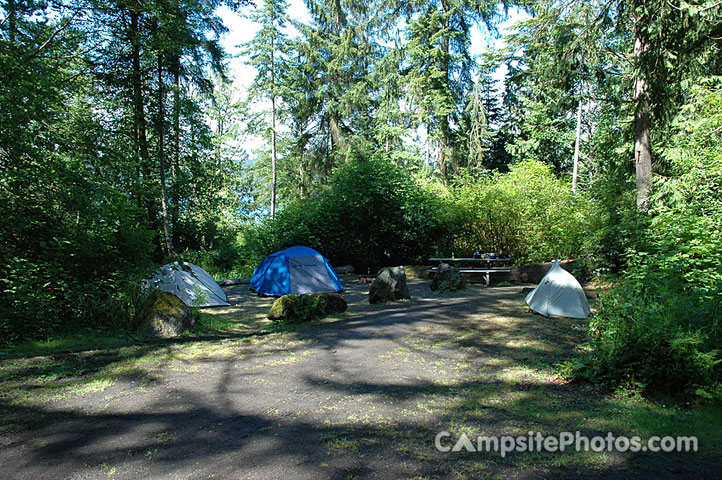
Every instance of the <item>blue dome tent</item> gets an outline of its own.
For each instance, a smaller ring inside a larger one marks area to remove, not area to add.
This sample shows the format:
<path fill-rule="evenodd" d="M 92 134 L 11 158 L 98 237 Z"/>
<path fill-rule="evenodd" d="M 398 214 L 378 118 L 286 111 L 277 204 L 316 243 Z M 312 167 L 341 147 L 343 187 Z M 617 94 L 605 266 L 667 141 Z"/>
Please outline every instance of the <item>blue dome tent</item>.
<path fill-rule="evenodd" d="M 343 286 L 337 274 L 327 259 L 313 249 L 303 246 L 295 246 L 272 254 L 265 258 L 255 269 L 250 284 L 250 289 L 262 295 L 275 296 L 321 292 L 338 292 L 343 291 Z"/>

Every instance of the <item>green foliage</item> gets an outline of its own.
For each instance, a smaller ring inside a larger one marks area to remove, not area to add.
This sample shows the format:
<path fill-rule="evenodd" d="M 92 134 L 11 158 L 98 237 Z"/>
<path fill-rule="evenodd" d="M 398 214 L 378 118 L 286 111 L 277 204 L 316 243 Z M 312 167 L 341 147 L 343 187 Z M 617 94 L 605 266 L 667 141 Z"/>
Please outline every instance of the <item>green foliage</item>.
<path fill-rule="evenodd" d="M 428 257 L 436 255 L 470 255 L 478 249 L 512 254 L 516 264 L 547 261 L 553 258 L 576 258 L 595 262 L 596 246 L 604 219 L 595 201 L 585 194 L 573 194 L 567 182 L 559 180 L 548 166 L 536 161 L 521 162 L 505 174 L 496 174 L 476 180 L 468 176 L 450 191 L 430 178 L 413 174 L 409 169 L 400 168 L 381 155 L 347 163 L 335 171 L 328 185 L 315 198 L 286 206 L 276 217 L 244 232 L 242 241 L 245 260 L 255 265 L 271 252 L 297 244 L 307 245 L 320 251 L 336 265 L 353 264 L 359 272 L 373 272 L 382 266 L 413 263 L 424 264 Z"/>
<path fill-rule="evenodd" d="M 555 258 L 577 258 L 594 259 L 597 240 L 596 235 L 603 223 L 598 206 L 587 194 L 573 194 L 567 181 L 562 181 L 554 175 L 550 166 L 535 160 L 529 160 L 512 166 L 508 173 L 497 173 L 477 181 L 467 179 L 456 187 L 454 194 L 454 209 L 450 223 L 459 225 L 453 241 L 454 252 L 458 255 L 469 255 L 477 250 L 511 254 L 516 264 L 538 263 Z"/>
<path fill-rule="evenodd" d="M 399 167 L 380 155 L 350 162 L 334 171 L 328 185 L 314 198 L 289 205 L 272 220 L 268 221 L 256 231 L 245 237 L 250 248 L 264 256 L 276 250 L 299 244 L 315 248 L 338 265 L 351 263 L 360 271 L 374 271 L 380 265 L 409 263 L 430 256 L 437 240 L 442 234 L 439 202 L 419 185 L 408 170 Z"/>
<path fill-rule="evenodd" d="M 628 381 L 640 382 L 649 390 L 676 392 L 714 391 L 722 378 L 718 348 L 722 343 L 722 233 L 722 138 L 722 89 L 719 80 L 695 88 L 674 124 L 674 133 L 664 150 L 664 156 L 669 164 L 670 176 L 657 178 L 648 220 L 637 234 L 638 239 L 626 253 L 627 264 L 624 279 L 609 292 L 600 297 L 599 312 L 591 324 L 593 352 L 590 375 L 596 379 L 615 386 Z"/>
<path fill-rule="evenodd" d="M 208 91 L 207 71 L 219 65 L 218 35 L 224 30 L 213 13 L 217 3 L 189 2 L 145 3 L 132 6 L 114 3 L 13 2 L 2 6 L 0 29 L 0 292 L 0 344 L 41 338 L 86 328 L 117 330 L 128 326 L 136 308 L 140 280 L 164 259 L 160 251 L 160 184 L 157 158 L 161 145 L 151 118 L 165 125 L 169 179 L 168 215 L 179 250 L 212 252 L 219 270 L 228 267 L 235 257 L 228 252 L 236 237 L 228 213 L 238 207 L 237 159 L 227 159 L 223 151 L 213 152 L 212 135 L 202 113 L 203 99 L 196 92 Z M 157 77 L 150 77 L 161 58 L 166 68 L 161 70 L 165 95 L 158 95 Z M 159 97 L 169 106 L 166 117 L 160 115 Z"/>

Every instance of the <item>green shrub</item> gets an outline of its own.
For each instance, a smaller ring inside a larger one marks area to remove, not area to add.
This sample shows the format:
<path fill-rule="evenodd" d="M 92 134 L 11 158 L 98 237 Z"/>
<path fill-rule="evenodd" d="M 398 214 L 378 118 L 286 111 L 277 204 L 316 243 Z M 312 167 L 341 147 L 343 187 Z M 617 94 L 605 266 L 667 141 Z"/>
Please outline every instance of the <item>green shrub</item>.
<path fill-rule="evenodd" d="M 244 271 L 250 275 L 254 266 L 270 253 L 297 244 L 307 245 L 321 252 L 337 265 L 351 263 L 360 272 L 372 272 L 383 266 L 398 264 L 425 264 L 430 256 L 446 255 L 469 256 L 478 249 L 513 254 L 515 264 L 549 261 L 553 258 L 576 258 L 593 264 L 605 218 L 588 194 L 572 194 L 570 185 L 553 174 L 551 167 L 535 161 L 522 162 L 504 174 L 496 174 L 476 180 L 466 177 L 449 189 L 427 174 L 399 166 L 384 157 L 372 156 L 346 164 L 335 171 L 329 183 L 317 196 L 285 206 L 275 219 L 244 229 L 239 243 L 245 265 Z"/>
<path fill-rule="evenodd" d="M 337 265 L 351 263 L 361 272 L 373 271 L 381 265 L 415 263 L 432 255 L 438 238 L 443 236 L 442 220 L 444 212 L 433 195 L 428 194 L 408 170 L 383 157 L 372 156 L 345 164 L 334 172 L 329 183 L 317 196 L 286 206 L 273 220 L 269 220 L 252 231 L 245 231 L 243 243 L 256 254 L 249 254 L 248 258 L 257 261 L 274 251 L 294 245 L 306 245 L 319 251 Z"/>
<path fill-rule="evenodd" d="M 146 269 L 143 259 L 146 255 L 146 236 L 144 232 L 123 232 L 121 224 L 117 231 L 83 232 L 73 236 L 73 241 L 60 239 L 70 237 L 69 233 L 59 230 L 48 232 L 56 236 L 49 239 L 39 237 L 37 248 L 25 244 L 23 248 L 0 241 L 0 344 L 11 344 L 23 340 L 46 339 L 56 334 L 90 328 L 108 331 L 122 329 L 129 325 L 138 304 L 139 286 Z"/>
<path fill-rule="evenodd" d="M 455 235 L 454 246 L 457 255 L 468 255 L 477 250 L 511 254 L 516 264 L 536 263 L 558 258 L 594 258 L 599 233 L 604 220 L 599 214 L 599 208 L 589 195 L 582 193 L 574 194 L 569 183 L 561 180 L 553 174 L 551 166 L 531 159 L 512 166 L 508 173 L 498 173 L 477 181 L 467 179 L 456 187 L 454 194 L 455 207 L 454 220 L 462 226 Z"/>

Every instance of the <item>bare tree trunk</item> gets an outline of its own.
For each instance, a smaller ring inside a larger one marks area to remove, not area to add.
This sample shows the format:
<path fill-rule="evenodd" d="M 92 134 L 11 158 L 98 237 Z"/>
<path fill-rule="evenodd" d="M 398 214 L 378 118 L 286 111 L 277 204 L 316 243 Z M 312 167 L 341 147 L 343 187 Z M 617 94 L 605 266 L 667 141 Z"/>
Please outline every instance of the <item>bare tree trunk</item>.
<path fill-rule="evenodd" d="M 179 213 L 180 193 L 179 182 L 180 160 L 180 62 L 180 58 L 177 56 L 173 58 L 174 93 L 173 116 L 173 137 L 174 143 L 173 156 L 174 154 L 171 172 L 173 185 L 172 190 L 171 221 L 173 225 L 177 224 Z M 173 235 L 175 235 L 175 229 L 172 230 Z"/>
<path fill-rule="evenodd" d="M 158 152 L 160 167 L 161 195 L 161 207 L 166 253 L 169 257 L 172 255 L 172 242 L 170 234 L 167 211 L 165 165 L 164 146 L 164 90 L 162 53 L 158 52 L 157 69 L 158 91 L 158 121 L 157 125 L 158 141 Z"/>
<path fill-rule="evenodd" d="M 446 139 L 443 134 L 438 138 L 437 159 L 437 166 L 442 177 L 446 178 L 447 174 L 446 159 Z"/>
<path fill-rule="evenodd" d="M 427 124 L 426 139 L 426 164 L 429 165 L 431 164 L 431 156 L 432 142 L 430 132 L 430 124 Z"/>
<path fill-rule="evenodd" d="M 346 146 L 346 144 L 342 134 L 340 125 L 339 120 L 336 115 L 332 113 L 329 120 L 330 124 L 330 129 L 332 145 L 332 150 L 336 150 L 339 149 L 343 150 Z"/>
<path fill-rule="evenodd" d="M 442 177 L 447 178 L 447 173 L 446 158 L 449 139 L 449 121 L 448 116 L 444 115 L 439 119 L 440 123 L 439 130 L 440 134 L 439 139 L 437 155 L 437 165 Z M 441 45 L 442 55 L 440 68 L 444 73 L 447 87 L 449 83 L 449 67 L 450 39 L 447 33 L 441 36 Z M 450 7 L 447 0 L 441 0 L 442 12 L 445 16 L 449 11 Z M 449 28 L 449 22 L 447 17 L 442 20 L 442 27 L 446 32 Z"/>
<path fill-rule="evenodd" d="M 140 38 L 139 12 L 130 8 L 129 13 L 131 22 L 129 35 L 131 44 L 131 77 L 132 87 L 133 121 L 136 145 L 138 150 L 139 162 L 138 170 L 142 173 L 143 179 L 148 180 L 151 176 L 147 137 L 147 123 L 145 115 L 142 87 L 142 74 L 140 58 L 141 53 Z M 142 185 L 138 190 L 138 203 L 146 203 L 147 214 L 150 225 L 156 227 L 156 214 L 152 203 L 146 197 L 144 201 L 141 200 L 143 190 Z"/>
<path fill-rule="evenodd" d="M 16 8 L 17 8 L 15 0 L 8 0 L 7 5 L 8 24 L 9 40 L 10 45 L 14 46 L 17 27 L 17 21 Z"/>
<path fill-rule="evenodd" d="M 386 124 L 388 129 L 384 136 L 385 138 L 385 153 L 389 153 L 390 149 L 390 145 L 389 138 L 392 125 L 391 124 L 389 106 L 390 98 L 390 93 L 387 89 L 385 101 L 385 116 Z"/>
<path fill-rule="evenodd" d="M 271 212 L 270 210 L 271 218 L 275 218 L 276 202 L 277 174 L 276 141 L 276 107 L 275 84 L 275 64 L 274 39 L 271 35 L 271 118 L 271 137 L 272 163 L 271 167 L 272 171 Z"/>
<path fill-rule="evenodd" d="M 299 163 L 299 167 L 300 189 L 300 197 L 303 198 L 305 197 L 305 174 L 303 162 L 302 158 Z"/>
<path fill-rule="evenodd" d="M 647 80 L 641 68 L 644 62 L 643 57 L 648 47 L 646 35 L 641 28 L 642 20 L 638 17 L 634 17 L 634 56 L 637 73 L 634 84 L 634 91 L 635 113 L 634 117 L 635 137 L 635 161 L 637 196 L 637 206 L 642 211 L 646 211 L 649 206 L 649 198 L 652 186 L 652 162 L 650 132 L 650 119 L 648 89 Z"/>
<path fill-rule="evenodd" d="M 582 102 L 583 82 L 580 87 L 579 101 L 577 115 L 576 133 L 573 163 L 572 186 L 572 191 L 575 192 L 577 191 L 578 176 L 578 168 L 580 147 L 580 143 L 582 111 Z"/>

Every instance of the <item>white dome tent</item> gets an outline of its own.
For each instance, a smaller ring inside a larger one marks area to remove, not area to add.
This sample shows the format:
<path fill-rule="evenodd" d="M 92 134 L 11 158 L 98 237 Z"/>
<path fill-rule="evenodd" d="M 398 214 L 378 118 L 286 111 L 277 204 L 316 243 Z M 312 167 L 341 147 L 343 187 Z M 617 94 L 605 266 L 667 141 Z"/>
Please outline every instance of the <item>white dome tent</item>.
<path fill-rule="evenodd" d="M 154 272 L 149 279 L 144 282 L 144 289 L 148 291 L 155 288 L 175 294 L 189 307 L 228 306 L 227 297 L 212 276 L 202 268 L 187 262 L 180 263 L 174 262 L 163 266 Z"/>
<path fill-rule="evenodd" d="M 585 319 L 590 315 L 590 310 L 586 295 L 576 278 L 560 266 L 559 260 L 555 260 L 551 268 L 542 279 L 537 287 L 526 296 L 526 301 L 532 311 L 547 317 L 564 317 Z"/>

